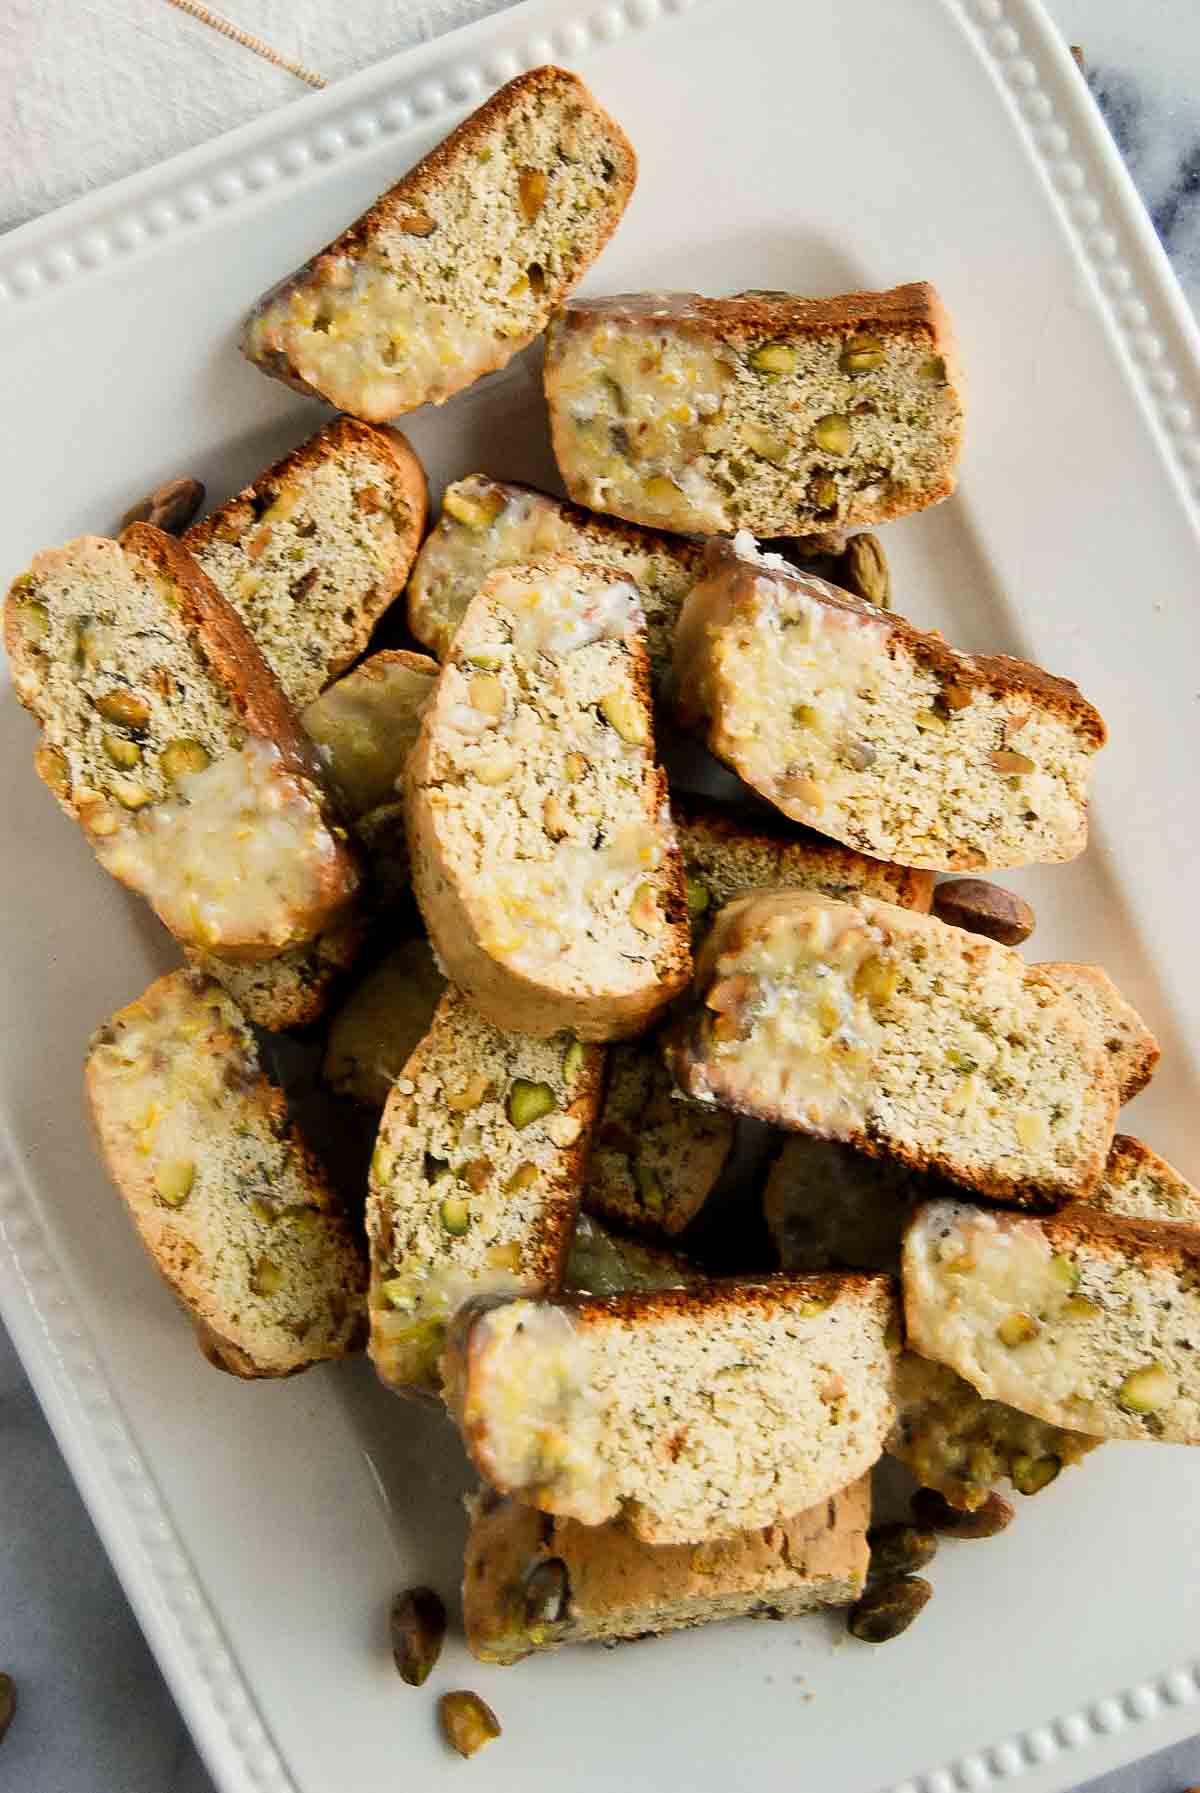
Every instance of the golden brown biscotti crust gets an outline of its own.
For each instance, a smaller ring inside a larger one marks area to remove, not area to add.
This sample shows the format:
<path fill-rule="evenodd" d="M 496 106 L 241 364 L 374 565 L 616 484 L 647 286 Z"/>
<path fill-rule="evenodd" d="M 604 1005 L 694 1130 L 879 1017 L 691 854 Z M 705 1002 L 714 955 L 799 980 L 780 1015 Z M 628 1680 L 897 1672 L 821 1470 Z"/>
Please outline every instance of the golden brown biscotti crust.
<path fill-rule="evenodd" d="M 289 484 L 342 457 L 359 456 L 376 461 L 390 480 L 391 493 L 378 493 L 379 507 L 389 510 L 397 536 L 393 560 L 381 570 L 378 582 L 351 614 L 343 604 L 336 615 L 308 616 L 304 647 L 326 646 L 321 665 L 305 667 L 305 685 L 288 693 L 297 706 L 308 702 L 352 665 L 367 646 L 376 623 L 403 588 L 426 528 L 428 492 L 424 468 L 402 432 L 341 415 L 277 461 L 214 512 L 185 531 L 181 544 L 201 562 L 215 543 L 230 542 L 245 548 L 246 570 L 254 568 L 264 511 Z M 243 599 L 233 588 L 225 594 L 244 619 L 286 691 L 290 682 L 285 653 L 276 653 L 275 630 L 281 626 L 275 619 L 256 615 L 255 598 Z M 290 635 L 304 600 L 298 597 L 287 629 Z"/>
<path fill-rule="evenodd" d="M 568 95 L 605 129 L 611 161 L 610 187 L 613 204 L 607 217 L 593 219 L 586 252 L 568 280 L 544 280 L 542 324 L 510 338 L 490 366 L 500 368 L 535 337 L 555 306 L 565 299 L 612 236 L 637 181 L 637 156 L 620 126 L 599 105 L 579 77 L 551 64 L 528 70 L 500 88 L 335 239 L 300 268 L 269 290 L 252 310 L 242 340 L 242 352 L 264 371 L 308 396 L 326 396 L 302 378 L 287 355 L 277 349 L 254 350 L 247 341 L 256 320 L 283 294 L 327 279 L 343 258 L 351 261 L 368 249 L 376 233 L 395 224 L 402 229 L 404 216 L 437 190 L 459 159 L 473 154 L 475 146 L 529 97 L 563 98 Z M 378 417 L 363 411 L 368 421 L 382 421 L 408 407 L 392 406 Z M 482 368 L 459 386 L 449 385 L 435 403 L 489 370 Z"/>
<path fill-rule="evenodd" d="M 1114 1139 L 1103 1179 L 1088 1199 L 1111 1216 L 1181 1223 L 1200 1228 L 1200 1191 L 1176 1169 L 1139 1139 L 1131 1136 L 1117 1135 Z"/>

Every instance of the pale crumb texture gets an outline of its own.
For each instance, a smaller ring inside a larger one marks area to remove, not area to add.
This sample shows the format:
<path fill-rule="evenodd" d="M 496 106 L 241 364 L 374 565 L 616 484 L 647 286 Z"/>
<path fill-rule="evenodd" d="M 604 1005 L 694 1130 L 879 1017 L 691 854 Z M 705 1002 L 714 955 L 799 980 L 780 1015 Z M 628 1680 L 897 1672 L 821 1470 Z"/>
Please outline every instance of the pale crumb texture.
<path fill-rule="evenodd" d="M 706 1280 L 702 1272 L 678 1254 L 608 1230 L 584 1212 L 578 1215 L 562 1280 L 566 1290 L 595 1295 L 617 1294 L 627 1290 L 654 1290 L 695 1285 Z"/>
<path fill-rule="evenodd" d="M 434 1013 L 447 985 L 439 971 L 427 940 L 421 937 L 399 943 L 370 970 L 343 1003 L 331 1022 L 322 1068 L 323 1081 L 336 1094 L 373 1108 L 383 1108 L 395 1081 L 429 1029 Z"/>
<path fill-rule="evenodd" d="M 702 549 L 695 543 L 605 518 L 525 486 L 500 482 L 476 473 L 445 488 L 440 519 L 419 552 L 408 583 L 408 618 L 413 635 L 440 659 L 445 657 L 469 604 L 492 570 L 562 553 L 609 567 L 631 579 L 637 588 L 645 616 L 652 684 L 657 689 L 669 669 L 674 629 L 684 597 L 699 574 Z"/>
<path fill-rule="evenodd" d="M 1135 1009 L 1125 1000 L 1107 973 L 1098 966 L 1053 961 L 1040 967 L 1073 1000 L 1089 1032 L 1103 1041 L 1119 1089 L 1121 1104 L 1129 1102 L 1150 1082 L 1161 1054 L 1158 1042 Z"/>
<path fill-rule="evenodd" d="M 860 1270 L 898 1274 L 903 1231 L 915 1205 L 934 1191 L 932 1180 L 891 1159 L 875 1159 L 839 1142 L 797 1134 L 785 1138 L 769 1170 L 763 1190 L 764 1217 L 782 1269 L 791 1272 Z"/>
<path fill-rule="evenodd" d="M 464 1570 L 463 1599 L 468 1648 L 482 1662 L 509 1663 L 568 1643 L 630 1639 L 738 1617 L 782 1619 L 820 1608 L 852 1604 L 864 1586 L 869 1556 L 865 1533 L 870 1517 L 870 1481 L 865 1476 L 812 1509 L 760 1529 L 701 1544 L 648 1544 L 616 1522 L 594 1527 L 546 1515 L 486 1490 L 473 1499 Z"/>
<path fill-rule="evenodd" d="M 1063 1470 L 1097 1448 L 1101 1440 L 1034 1417 L 1000 1401 L 984 1399 L 967 1381 L 945 1366 L 905 1350 L 899 1358 L 896 1376 L 898 1419 L 887 1441 L 887 1453 L 902 1462 L 921 1486 L 935 1488 L 957 1509 L 978 1509 L 997 1485 L 1008 1479 L 1020 1493 L 1032 1494 L 1051 1484 Z"/>
<path fill-rule="evenodd" d="M 234 958 L 267 958 L 310 939 L 327 924 L 340 921 L 357 884 L 356 862 L 330 817 L 316 754 L 243 624 L 184 548 L 153 528 L 134 524 L 118 542 L 91 536 L 39 554 L 8 591 L 3 633 L 18 696 L 42 725 L 34 766 L 67 813 L 81 823 L 105 869 L 143 895 L 181 942 Z"/>
<path fill-rule="evenodd" d="M 559 1283 L 574 1226 L 583 1166 L 600 1099 L 604 1054 L 561 1035 L 542 1040 L 499 1031 L 476 1014 L 458 991 L 443 995 L 426 1035 L 390 1089 L 371 1166 L 367 1221 L 371 1253 L 371 1354 L 381 1379 L 393 1388 L 436 1395 L 446 1324 L 472 1296 L 543 1292 Z"/>
<path fill-rule="evenodd" d="M 324 1014 L 332 995 L 356 961 L 369 933 L 364 919 L 357 917 L 315 937 L 310 943 L 283 952 L 276 958 L 253 962 L 233 962 L 195 948 L 185 949 L 188 962 L 199 972 L 221 985 L 253 1025 L 272 1031 L 308 1028 Z"/>
<path fill-rule="evenodd" d="M 722 910 L 698 957 L 692 1006 L 665 1035 L 668 1060 L 682 1091 L 803 1133 L 839 1141 L 1021 1205 L 1052 1204 L 1087 1195 L 1100 1179 L 1113 1134 L 1118 1095 L 1104 1047 L 1086 1032 L 1072 1003 L 1042 971 L 1026 966 L 1016 951 L 923 915 L 866 897 L 846 905 L 807 891 L 770 891 L 739 898 Z"/>
<path fill-rule="evenodd" d="M 756 554 L 748 540 L 708 546 L 705 574 L 685 599 L 676 634 L 670 690 L 680 724 L 700 735 L 713 753 L 786 816 L 878 859 L 944 871 L 1065 861 L 1079 855 L 1087 840 L 1087 787 L 1093 756 L 1105 740 L 1104 722 L 1073 685 L 1012 658 L 969 656 L 805 572 L 785 571 Z"/>
<path fill-rule="evenodd" d="M 634 188 L 637 158 L 623 133 L 574 74 L 546 65 L 511 80 L 312 261 L 263 297 L 243 329 L 242 351 L 265 371 L 368 421 L 381 421 L 429 402 L 438 403 L 505 363 L 538 334 L 608 241 Z"/>
<path fill-rule="evenodd" d="M 335 683 L 303 711 L 301 719 L 306 731 L 322 750 L 332 781 L 343 797 L 347 815 L 356 820 L 379 807 L 394 802 L 409 755 L 417 737 L 422 709 L 432 692 L 438 669 L 436 662 L 406 650 L 383 650 L 371 656 Z"/>
<path fill-rule="evenodd" d="M 775 823 L 768 817 L 744 818 L 696 799 L 672 799 L 672 813 L 683 861 L 694 934 L 703 933 L 721 907 L 746 890 L 764 888 L 804 888 L 849 901 L 861 893 L 927 914 L 932 900 L 933 873 L 877 860 L 783 821 Z"/>
<path fill-rule="evenodd" d="M 919 283 L 879 294 L 853 294 L 817 302 L 777 293 L 714 300 L 687 293 L 648 293 L 575 301 L 551 323 L 544 374 L 555 455 L 569 495 L 583 504 L 643 524 L 712 536 L 746 528 L 766 536 L 793 536 L 863 525 L 922 509 L 952 492 L 962 429 L 961 390 L 949 321 L 932 287 Z"/>
<path fill-rule="evenodd" d="M 1103 1178 L 1088 1200 L 1109 1215 L 1139 1220 L 1177 1222 L 1200 1228 L 1200 1192 L 1178 1171 L 1139 1140 L 1130 1136 L 1116 1135 Z"/>
<path fill-rule="evenodd" d="M 338 417 L 207 518 L 187 530 L 182 541 L 245 622 L 289 700 L 299 708 L 311 702 L 364 651 L 376 622 L 404 585 L 424 531 L 428 494 L 422 466 L 403 435 Z"/>
<path fill-rule="evenodd" d="M 703 1207 L 724 1169 L 732 1149 L 736 1123 L 732 1114 L 679 1099 L 655 1041 L 622 1044 L 612 1050 L 605 1099 L 582 1200 L 590 1214 L 653 1236 L 670 1238 L 682 1231 Z"/>
<path fill-rule="evenodd" d="M 571 1299 L 555 1304 L 521 1300 L 461 1315 L 445 1359 L 446 1395 L 481 1474 L 493 1487 L 545 1512 L 597 1526 L 620 1516 L 635 1537 L 657 1544 L 697 1542 L 771 1525 L 844 1489 L 876 1462 L 893 1419 L 894 1297 L 887 1277 L 811 1277 L 709 1285 L 705 1288 Z"/>
<path fill-rule="evenodd" d="M 365 1264 L 340 1206 L 298 1132 L 288 1122 L 286 1100 L 261 1071 L 253 1036 L 236 1006 L 215 984 L 194 972 L 180 970 L 159 980 L 95 1034 L 86 1061 L 86 1091 L 105 1161 L 149 1253 L 225 1368 L 244 1376 L 285 1376 L 321 1360 L 341 1357 L 361 1346 L 365 1331 Z"/>
<path fill-rule="evenodd" d="M 544 1035 L 566 1027 L 586 1039 L 619 1038 L 645 1029 L 688 980 L 690 956 L 683 878 L 662 773 L 655 763 L 644 632 L 635 587 L 606 568 L 557 559 L 491 574 L 467 613 L 425 713 L 409 768 L 406 813 L 414 890 L 434 946 L 449 975 L 495 1025 Z"/>
<path fill-rule="evenodd" d="M 903 1287 L 909 1344 L 918 1352 L 955 1370 L 981 1394 L 1061 1427 L 1100 1437 L 1200 1444 L 1200 1236 L 1191 1227 L 1109 1217 L 1082 1203 L 1044 1219 L 981 1210 L 945 1200 L 919 1209 L 905 1237 Z"/>

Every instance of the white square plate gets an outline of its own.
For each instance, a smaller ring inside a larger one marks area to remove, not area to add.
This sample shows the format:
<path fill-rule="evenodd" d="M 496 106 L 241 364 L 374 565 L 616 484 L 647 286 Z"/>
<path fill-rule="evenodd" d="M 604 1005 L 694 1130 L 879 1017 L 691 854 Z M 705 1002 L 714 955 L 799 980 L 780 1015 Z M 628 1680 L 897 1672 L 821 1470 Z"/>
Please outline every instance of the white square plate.
<path fill-rule="evenodd" d="M 1196 972 L 1196 716 L 1200 701 L 1199 350 L 1194 328 L 1077 72 L 1033 1 L 626 0 L 589 13 L 575 0 L 537 0 L 404 56 L 14 234 L 0 245 L 0 381 L 6 412 L 0 568 L 8 578 L 42 545 L 113 526 L 128 504 L 171 473 L 197 473 L 219 499 L 313 428 L 321 414 L 236 355 L 236 324 L 257 292 L 325 241 L 488 91 L 524 67 L 555 58 L 581 70 L 635 139 L 643 176 L 627 218 L 590 281 L 592 289 L 784 287 L 818 294 L 932 278 L 957 318 L 972 383 L 968 447 L 958 496 L 886 532 L 903 610 L 967 648 L 1018 651 L 1076 679 L 1108 716 L 1114 737 L 1098 766 L 1093 847 L 1079 864 L 1017 879 L 1039 908 L 1037 956 L 1103 960 L 1162 1036 L 1164 1067 L 1126 1125 L 1195 1173 L 1200 987 Z M 455 1642 L 423 1695 L 401 1686 L 388 1657 L 384 1616 L 391 1591 L 419 1578 L 451 1590 L 458 1576 L 465 1470 L 445 1423 L 384 1394 L 364 1364 L 321 1369 L 285 1385 L 241 1385 L 211 1372 L 145 1260 L 91 1151 L 80 1108 L 80 1060 L 89 1031 L 170 960 L 151 918 L 105 877 L 29 771 L 32 726 L 8 698 L 0 706 L 1 1102 L 11 1163 L 0 1173 L 0 1294 L 4 1314 L 134 1604 L 214 1773 L 227 1793 L 392 1793 L 401 1784 L 439 1789 L 460 1771 L 435 1737 L 433 1693 L 475 1685 L 501 1712 L 506 1734 L 468 1773 L 484 1787 L 661 1788 L 982 1789 L 1006 1779 L 1045 1793 L 1198 1728 L 1196 1551 L 1200 1453 L 1111 1445 L 1051 1488 L 997 1541 L 942 1552 L 932 1609 L 904 1640 L 878 1652 L 845 1642 L 841 1621 L 717 1628 L 611 1654 L 583 1648 L 507 1671 L 476 1666 Z M 552 478 L 533 357 L 407 426 L 435 484 L 464 471 Z"/>

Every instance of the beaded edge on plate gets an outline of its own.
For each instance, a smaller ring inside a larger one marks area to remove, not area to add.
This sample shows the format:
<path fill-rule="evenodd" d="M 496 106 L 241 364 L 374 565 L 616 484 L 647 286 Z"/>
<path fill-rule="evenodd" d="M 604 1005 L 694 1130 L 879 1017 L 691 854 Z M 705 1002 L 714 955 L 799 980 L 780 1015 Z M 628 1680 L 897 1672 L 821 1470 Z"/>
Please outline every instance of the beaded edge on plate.
<path fill-rule="evenodd" d="M 281 128 L 266 146 L 144 199 L 73 236 L 69 231 L 34 255 L 0 251 L 0 308 L 31 302 L 138 253 L 264 190 L 481 100 L 520 72 L 546 62 L 565 61 L 697 8 L 704 0 L 622 0 L 580 20 L 566 19 L 550 31 L 496 46 L 474 62 L 448 61 L 441 79 L 428 74 L 412 84 L 385 88 L 372 105 L 359 101 L 303 133 Z M 54 1374 L 90 1447 L 97 1454 L 137 1539 L 143 1571 L 174 1620 L 180 1653 L 202 1680 L 211 1720 L 241 1764 L 247 1793 L 297 1793 L 224 1639 L 84 1328 L 74 1314 L 68 1288 L 45 1233 L 0 1147 L 0 1239 L 11 1256 L 23 1293 L 50 1346 Z M 1102 305 L 1136 370 L 1144 397 L 1164 431 L 1194 508 L 1200 501 L 1200 438 L 1182 386 L 1122 252 L 1127 226 L 1088 189 L 1087 147 L 1075 147 L 1042 83 L 1034 46 L 1027 47 L 1015 23 L 1025 0 L 942 0 L 947 11 L 991 63 L 1014 103 L 1027 146 L 1046 174 L 1077 256 L 1095 278 Z M 893 1786 L 886 1793 L 973 1793 L 1021 1776 L 1089 1743 L 1196 1703 L 1200 1690 L 1198 1661 Z"/>

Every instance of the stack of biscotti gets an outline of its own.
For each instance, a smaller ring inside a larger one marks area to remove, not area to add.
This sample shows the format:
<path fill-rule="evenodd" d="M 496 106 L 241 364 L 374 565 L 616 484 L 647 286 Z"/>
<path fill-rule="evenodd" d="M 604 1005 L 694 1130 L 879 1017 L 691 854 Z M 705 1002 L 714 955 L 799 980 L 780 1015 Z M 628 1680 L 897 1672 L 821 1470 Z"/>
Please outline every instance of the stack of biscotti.
<path fill-rule="evenodd" d="M 919 283 L 884 292 L 814 300 L 764 292 L 714 300 L 687 293 L 650 293 L 574 301 L 553 322 L 547 336 L 545 386 L 556 458 L 569 494 L 578 501 L 642 524 L 714 536 L 745 528 L 767 537 L 805 534 L 897 517 L 933 504 L 953 491 L 962 420 L 961 383 L 949 321 L 932 287 Z"/>
<path fill-rule="evenodd" d="M 686 598 L 677 628 L 671 686 L 680 723 L 700 733 L 711 751 L 784 814 L 875 857 L 939 871 L 1069 861 L 1084 849 L 1087 836 L 1087 782 L 1093 757 L 1105 740 L 1104 723 L 1075 686 L 1016 659 L 967 655 L 905 622 L 755 549 L 750 537 L 709 545 L 704 576 Z"/>
<path fill-rule="evenodd" d="M 637 158 L 621 130 L 574 74 L 548 65 L 526 72 L 501 89 L 312 261 L 266 295 L 245 325 L 242 349 L 263 370 L 366 420 L 384 420 L 428 402 L 438 403 L 504 364 L 538 334 L 608 241 L 634 188 Z"/>
<path fill-rule="evenodd" d="M 286 1100 L 261 1071 L 257 1047 L 245 1019 L 225 992 L 195 972 L 179 971 L 162 978 L 97 1032 L 89 1049 L 85 1076 L 88 1098 L 105 1162 L 152 1259 L 193 1320 L 205 1352 L 216 1365 L 244 1377 L 283 1376 L 357 1349 L 364 1339 L 366 1265 L 348 1222 L 304 1141 L 288 1120 Z"/>
<path fill-rule="evenodd" d="M 463 619 L 422 719 L 407 778 L 406 814 L 413 885 L 429 934 L 449 976 L 496 1026 L 544 1034 L 567 1028 L 583 1040 L 621 1039 L 645 1030 L 687 981 L 691 961 L 683 879 L 662 773 L 655 762 L 644 622 L 635 586 L 609 568 L 561 558 L 491 573 Z"/>

